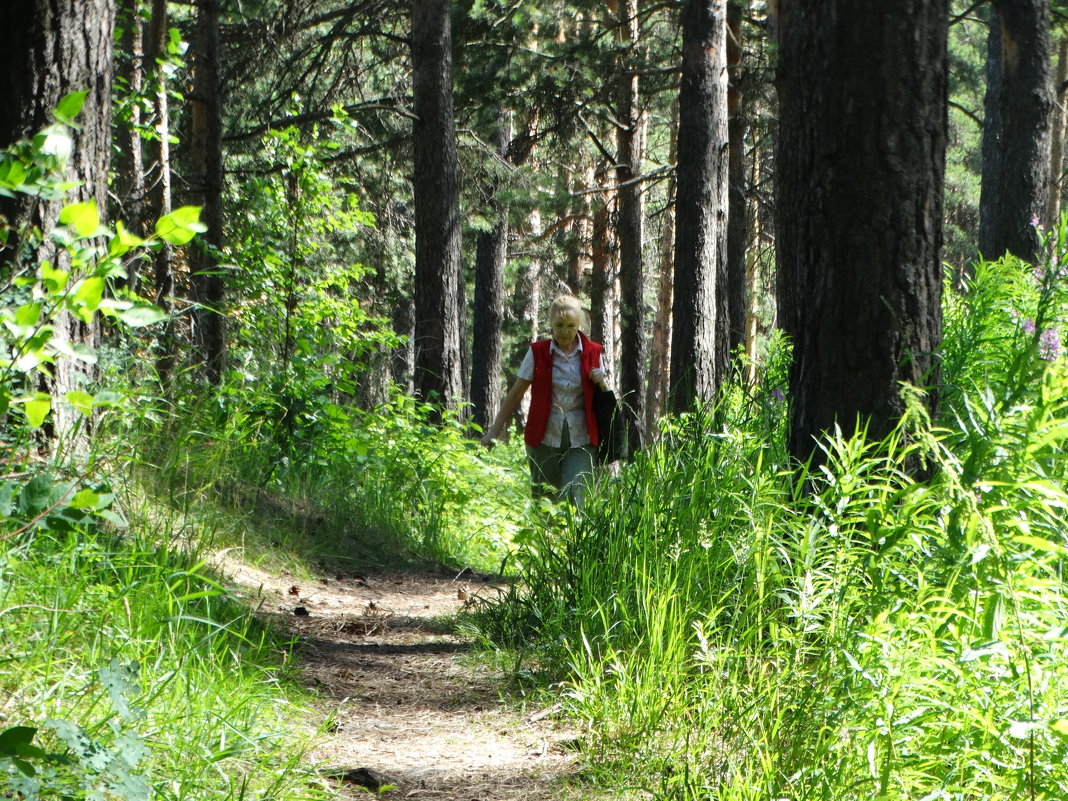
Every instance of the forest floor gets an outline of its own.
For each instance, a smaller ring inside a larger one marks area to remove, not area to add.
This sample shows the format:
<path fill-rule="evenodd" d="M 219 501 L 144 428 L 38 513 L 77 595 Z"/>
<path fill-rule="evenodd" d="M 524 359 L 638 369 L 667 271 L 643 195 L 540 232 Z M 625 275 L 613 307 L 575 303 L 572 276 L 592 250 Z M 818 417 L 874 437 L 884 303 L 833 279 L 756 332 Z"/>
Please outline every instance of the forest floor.
<path fill-rule="evenodd" d="M 292 652 L 303 680 L 321 698 L 312 728 L 326 727 L 310 756 L 330 782 L 339 782 L 346 798 L 371 798 L 365 787 L 388 799 L 436 799 L 440 801 L 556 801 L 590 797 L 575 785 L 580 768 L 573 748 L 575 734 L 554 721 L 551 708 L 525 706 L 509 698 L 507 677 L 473 656 L 470 643 L 454 632 L 455 615 L 467 604 L 495 596 L 503 586 L 468 571 L 456 577 L 421 573 L 330 575 L 303 582 L 284 572 L 274 575 L 233 560 L 224 554 L 216 560 L 219 568 L 260 611 L 297 638 Z"/>

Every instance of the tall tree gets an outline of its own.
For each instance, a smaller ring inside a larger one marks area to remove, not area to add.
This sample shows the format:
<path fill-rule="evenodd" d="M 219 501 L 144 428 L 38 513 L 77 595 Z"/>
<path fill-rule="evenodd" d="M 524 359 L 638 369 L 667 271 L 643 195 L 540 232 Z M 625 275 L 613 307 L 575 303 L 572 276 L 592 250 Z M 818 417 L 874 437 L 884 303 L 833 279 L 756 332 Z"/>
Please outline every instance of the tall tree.
<path fill-rule="evenodd" d="M 225 365 L 225 319 L 223 308 L 225 287 L 223 276 L 213 254 L 223 245 L 223 221 L 222 200 L 223 178 L 221 90 L 219 76 L 219 44 L 220 0 L 199 0 L 196 34 L 193 45 L 193 90 L 189 98 L 191 125 L 190 148 L 191 153 L 190 202 L 202 207 L 202 218 L 208 229 L 202 241 L 194 241 L 190 254 L 193 348 L 210 384 L 217 385 L 221 381 Z"/>
<path fill-rule="evenodd" d="M 501 168 L 498 164 L 493 172 L 488 190 L 487 204 L 494 228 L 478 233 L 475 267 L 475 300 L 473 318 L 471 397 L 473 421 L 486 429 L 496 416 L 501 389 L 502 332 L 504 291 L 503 283 L 509 236 L 508 208 L 501 198 L 499 173 Z M 502 161 L 506 157 L 511 135 L 510 115 L 502 111 L 499 115 L 495 137 L 496 152 Z"/>
<path fill-rule="evenodd" d="M 412 136 L 414 156 L 413 193 L 415 212 L 416 263 L 415 268 L 415 391 L 426 400 L 436 395 L 440 403 L 452 407 L 463 400 L 464 301 L 459 203 L 459 186 L 452 90 L 452 42 L 449 0 L 412 0 L 411 54 L 413 73 L 414 118 Z"/>
<path fill-rule="evenodd" d="M 647 389 L 645 428 L 650 435 L 655 431 L 668 391 L 670 366 L 671 312 L 673 293 L 677 170 L 674 170 L 669 179 L 660 237 L 659 268 L 656 309 L 654 317 L 651 344 L 649 378 Z M 677 163 L 678 149 L 678 101 L 672 104 L 669 152 L 669 163 Z"/>
<path fill-rule="evenodd" d="M 152 177 L 150 196 L 156 215 L 162 217 L 173 211 L 170 139 L 171 135 L 168 71 L 168 17 L 167 0 L 152 0 L 150 20 L 146 39 L 145 52 L 152 65 L 156 135 L 153 141 L 153 160 L 149 172 Z M 172 308 L 174 291 L 174 248 L 170 243 L 162 242 L 153 257 L 154 302 L 169 314 Z M 173 321 L 168 317 L 159 336 L 158 352 L 155 366 L 161 382 L 166 383 L 172 373 L 176 359 L 177 344 L 174 336 Z"/>
<path fill-rule="evenodd" d="M 6 147 L 50 124 L 60 98 L 74 91 L 88 91 L 74 134 L 74 146 L 67 173 L 74 186 L 71 201 L 93 200 L 102 214 L 105 210 L 111 142 L 110 112 L 113 63 L 113 39 L 116 9 L 113 0 L 10 0 L 0 5 L 0 26 L 8 40 L 0 52 L 0 92 L 5 100 L 0 104 L 0 147 Z M 0 211 L 14 225 L 34 225 L 47 234 L 58 218 L 60 203 L 25 197 L 1 202 Z M 92 365 L 62 356 L 54 366 L 50 391 L 57 400 L 70 391 L 79 390 L 96 378 Z M 56 320 L 53 341 L 64 349 L 82 344 L 95 345 L 100 337 L 99 322 L 84 323 L 67 314 Z M 80 416 L 63 402 L 53 403 L 55 433 L 61 438 L 76 430 Z M 61 268 L 64 255 L 47 252 L 47 243 L 39 258 L 59 258 Z M 74 447 L 85 447 L 85 432 L 83 428 Z"/>
<path fill-rule="evenodd" d="M 1049 229 L 1058 224 L 1061 212 L 1063 188 L 1066 125 L 1068 125 L 1068 109 L 1066 109 L 1066 90 L 1068 90 L 1068 34 L 1062 33 L 1057 46 L 1058 56 L 1054 93 L 1055 104 L 1052 115 L 1050 158 L 1050 187 L 1046 213 L 1043 222 Z"/>
<path fill-rule="evenodd" d="M 791 405 L 789 447 L 802 463 L 814 452 L 817 438 L 837 424 L 849 435 L 865 424 L 872 439 L 884 436 L 902 412 L 901 381 L 929 388 L 929 408 L 936 409 L 938 376 L 934 353 L 941 339 L 941 220 L 947 124 L 947 46 L 948 0 L 873 0 L 862 8 L 847 0 L 780 0 L 778 86 L 781 121 L 777 155 L 778 211 L 779 318 L 795 347 L 790 375 Z"/>
<path fill-rule="evenodd" d="M 995 259 L 1009 252 L 1027 260 L 1037 256 L 1038 237 L 1032 221 L 1045 218 L 1050 183 L 1050 149 L 1054 106 L 1048 0 L 993 0 L 988 44 L 987 85 L 982 146 L 983 166 L 980 202 L 979 249 L 984 258 Z"/>
<path fill-rule="evenodd" d="M 729 150 L 728 165 L 728 211 L 726 245 L 726 264 L 727 288 L 721 310 L 725 309 L 729 333 L 728 350 L 732 351 L 745 344 L 747 298 L 748 202 L 746 183 L 745 141 L 747 126 L 743 101 L 743 20 L 744 10 L 741 0 L 727 0 L 726 66 L 728 75 L 727 100 L 727 123 Z"/>
<path fill-rule="evenodd" d="M 679 94 L 679 115 L 674 293 L 672 323 L 670 409 L 683 412 L 713 397 L 727 367 L 729 322 L 719 298 L 726 297 L 728 177 L 727 77 L 725 0 L 686 0 L 682 15 L 683 47 L 681 84 Z"/>
<path fill-rule="evenodd" d="M 618 368 L 621 399 L 632 408 L 634 416 L 630 422 L 636 429 L 630 433 L 630 442 L 641 444 L 641 428 L 644 423 L 644 393 L 645 365 L 648 348 L 644 327 L 644 295 L 642 187 L 640 181 L 643 145 L 643 116 L 639 91 L 639 74 L 632 61 L 639 42 L 638 0 L 618 0 L 618 28 L 624 49 L 622 69 L 619 78 L 617 116 L 619 122 L 616 165 L 620 295 L 621 363 Z"/>

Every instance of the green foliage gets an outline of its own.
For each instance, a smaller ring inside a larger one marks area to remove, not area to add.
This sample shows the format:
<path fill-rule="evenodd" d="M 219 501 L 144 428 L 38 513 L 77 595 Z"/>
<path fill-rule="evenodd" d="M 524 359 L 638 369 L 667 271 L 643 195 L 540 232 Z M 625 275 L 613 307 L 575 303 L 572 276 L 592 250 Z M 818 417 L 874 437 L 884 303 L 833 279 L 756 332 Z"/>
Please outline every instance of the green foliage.
<path fill-rule="evenodd" d="M 254 618 L 249 606 L 221 584 L 193 552 L 178 552 L 162 545 L 190 535 L 193 518 L 169 519 L 152 510 L 153 527 L 127 499 L 132 521 L 130 533 L 121 539 L 90 527 L 66 530 L 40 526 L 18 541 L 6 536 L 0 543 L 0 636 L 8 647 L 0 661 L 0 685 L 9 727 L 0 737 L 0 792 L 16 792 L 27 798 L 193 798 L 321 797 L 299 764 L 304 748 L 299 728 L 301 693 L 290 685 L 280 655 L 287 642 Z"/>
<path fill-rule="evenodd" d="M 241 225 L 235 233 L 232 258 L 239 269 L 231 286 L 235 296 L 233 359 L 244 380 L 266 386 L 287 409 L 287 426 L 301 408 L 320 409 L 326 399 L 356 395 L 380 352 L 398 343 L 386 322 L 372 315 L 366 285 L 370 269 L 354 259 L 362 231 L 375 223 L 371 215 L 361 209 L 357 192 L 344 189 L 347 180 L 329 173 L 323 159 L 332 151 L 332 143 L 314 134 L 306 145 L 295 127 L 269 133 L 264 142 L 265 152 L 275 160 L 279 170 L 246 183 L 236 206 Z"/>
<path fill-rule="evenodd" d="M 47 236 L 29 224 L 16 228 L 6 220 L 0 228 L 0 239 L 8 245 L 0 255 L 0 395 L 0 415 L 9 444 L 25 440 L 27 431 L 44 425 L 56 401 L 67 404 L 86 418 L 116 402 L 113 392 L 75 390 L 58 399 L 38 390 L 40 374 L 48 375 L 58 359 L 70 359 L 94 365 L 99 355 L 88 343 L 70 342 L 56 334 L 62 318 L 67 314 L 86 325 L 103 318 L 119 329 L 139 328 L 161 321 L 163 312 L 128 290 L 124 258 L 136 251 L 157 246 L 159 242 L 184 243 L 202 229 L 197 208 L 184 207 L 158 220 L 155 237 L 145 240 L 133 235 L 118 222 L 114 231 L 102 225 L 96 204 L 91 200 L 64 205 Z M 31 197 L 60 202 L 71 188 L 62 178 L 63 169 L 72 152 L 71 121 L 81 108 L 85 92 L 64 97 L 56 113 L 58 122 L 27 141 L 20 142 L 0 154 L 0 193 L 8 197 Z M 10 420 L 10 410 L 21 412 L 20 419 Z"/>
<path fill-rule="evenodd" d="M 502 603 L 482 610 L 476 622 L 491 641 L 516 649 L 566 697 L 566 710 L 584 721 L 595 776 L 659 799 L 969 799 L 1064 798 L 1068 792 L 1068 728 L 1063 701 L 1068 635 L 1065 629 L 1068 498 L 1064 452 L 1068 431 L 1068 365 L 1047 333 L 1064 323 L 1064 292 L 1057 274 L 1064 255 L 1060 230 L 1048 239 L 1050 261 L 1039 271 L 1012 261 L 978 265 L 966 293 L 947 296 L 945 423 L 934 427 L 915 396 L 899 428 L 884 443 L 828 436 L 821 472 L 799 483 L 784 454 L 782 414 L 770 379 L 755 397 L 752 388 L 731 387 L 716 408 L 666 423 L 660 442 L 588 501 L 583 515 L 543 514 L 525 535 L 518 580 Z M 911 478 L 916 463 L 930 466 L 934 477 L 922 484 Z"/>

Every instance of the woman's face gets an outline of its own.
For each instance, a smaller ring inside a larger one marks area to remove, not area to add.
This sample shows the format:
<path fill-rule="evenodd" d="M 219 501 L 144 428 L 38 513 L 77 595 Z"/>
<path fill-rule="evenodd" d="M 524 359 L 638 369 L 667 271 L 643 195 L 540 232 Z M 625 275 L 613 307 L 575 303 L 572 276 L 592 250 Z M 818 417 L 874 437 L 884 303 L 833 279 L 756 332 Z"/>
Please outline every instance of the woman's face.
<path fill-rule="evenodd" d="M 579 322 L 578 315 L 569 311 L 563 311 L 554 316 L 550 322 L 553 338 L 560 347 L 566 350 L 570 349 L 576 341 L 579 329 Z"/>

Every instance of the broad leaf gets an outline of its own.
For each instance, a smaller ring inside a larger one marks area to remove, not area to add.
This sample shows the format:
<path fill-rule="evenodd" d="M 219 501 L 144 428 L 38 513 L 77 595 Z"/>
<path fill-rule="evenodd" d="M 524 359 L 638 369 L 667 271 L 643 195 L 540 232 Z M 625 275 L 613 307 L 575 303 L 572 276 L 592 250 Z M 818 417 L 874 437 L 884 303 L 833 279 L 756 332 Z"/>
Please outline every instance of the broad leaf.
<path fill-rule="evenodd" d="M 87 416 L 91 415 L 93 407 L 93 396 L 87 392 L 81 391 L 70 391 L 65 394 L 66 401 L 74 408 L 83 414 Z"/>
<path fill-rule="evenodd" d="M 88 90 L 84 90 L 70 93 L 63 97 L 58 104 L 55 114 L 56 119 L 63 123 L 70 123 L 81 111 L 88 93 Z"/>
<path fill-rule="evenodd" d="M 196 234 L 205 232 L 208 228 L 199 220 L 200 206 L 184 206 L 159 219 L 156 225 L 156 235 L 168 243 L 176 245 L 183 245 L 189 242 Z"/>
<path fill-rule="evenodd" d="M 31 428 L 37 428 L 41 426 L 47 417 L 51 409 L 51 400 L 47 398 L 39 398 L 26 401 L 23 406 L 24 412 L 28 422 Z"/>
<path fill-rule="evenodd" d="M 163 310 L 156 306 L 148 304 L 134 306 L 119 313 L 119 317 L 128 325 L 132 327 L 141 327 L 153 324 L 166 319 L 166 314 Z"/>
<path fill-rule="evenodd" d="M 72 227 L 80 237 L 88 237 L 94 235 L 100 226 L 100 219 L 95 200 L 90 200 L 85 202 L 68 205 L 61 210 L 59 218 L 60 223 Z"/>
<path fill-rule="evenodd" d="M 90 276 L 82 281 L 73 294 L 72 302 L 76 305 L 78 315 L 87 323 L 86 314 L 91 319 L 92 314 L 97 310 L 103 297 L 105 284 L 103 278 L 96 276 Z"/>

